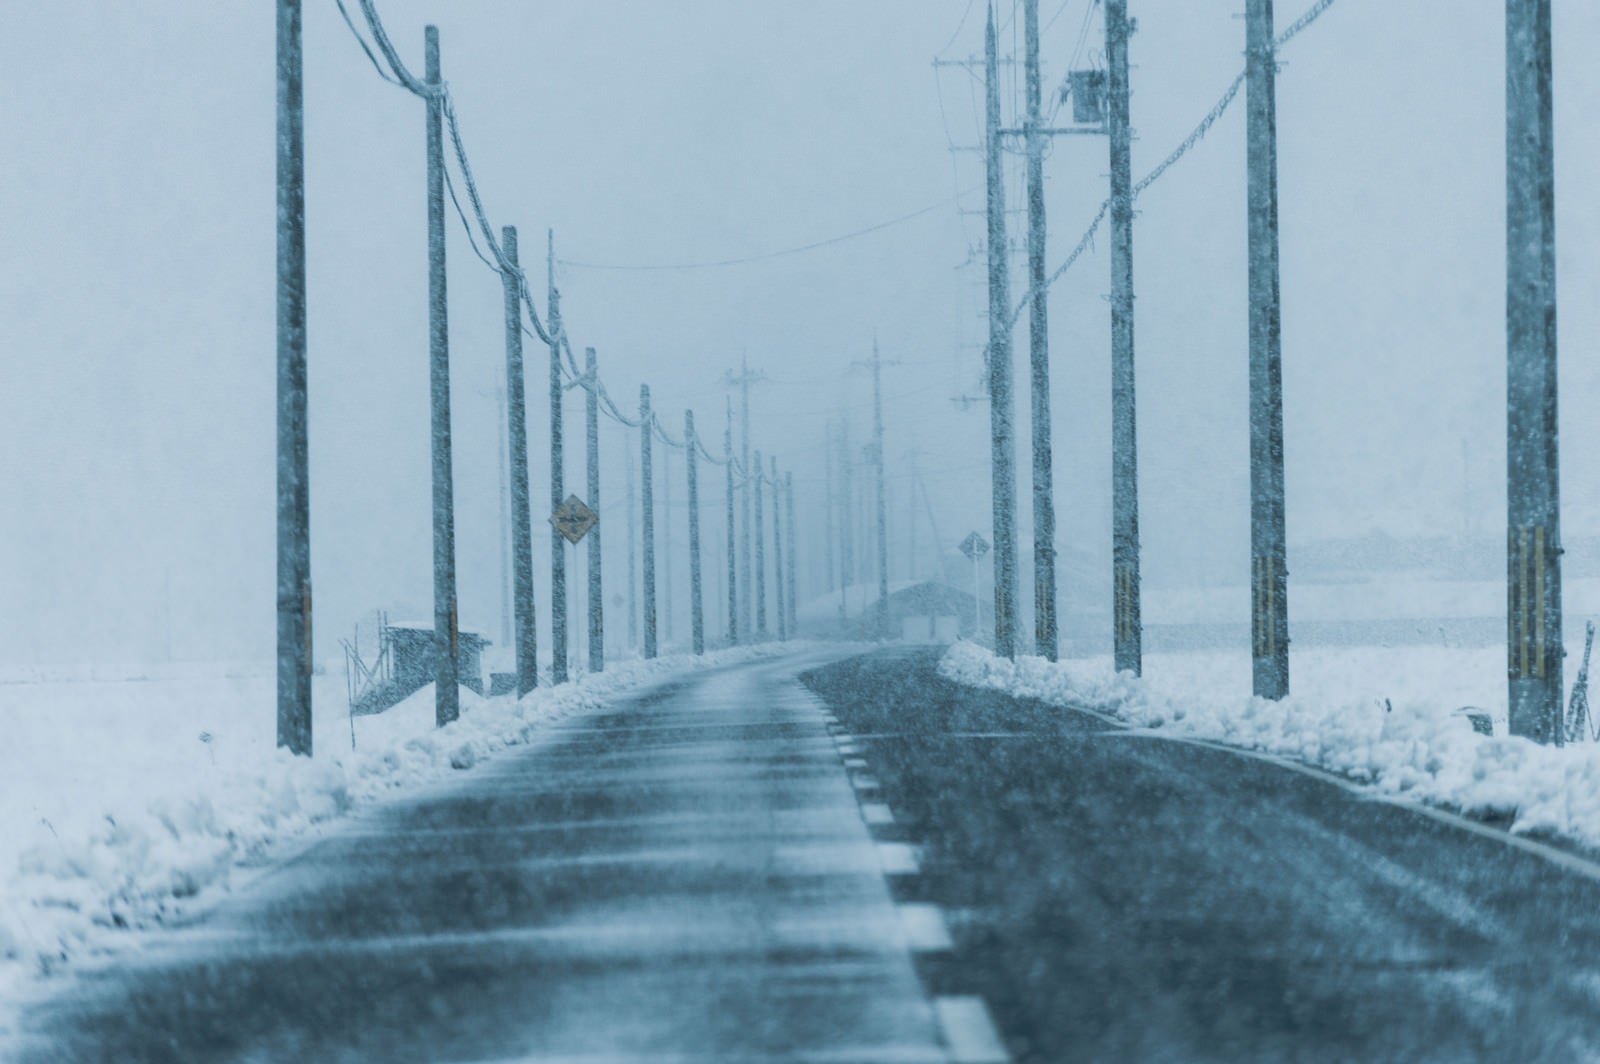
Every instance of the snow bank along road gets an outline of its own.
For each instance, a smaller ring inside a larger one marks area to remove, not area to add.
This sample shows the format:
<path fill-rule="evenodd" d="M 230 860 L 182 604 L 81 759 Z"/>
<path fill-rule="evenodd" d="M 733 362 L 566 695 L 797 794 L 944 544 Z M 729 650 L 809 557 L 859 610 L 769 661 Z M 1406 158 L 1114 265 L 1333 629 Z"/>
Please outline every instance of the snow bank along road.
<path fill-rule="evenodd" d="M 893 879 L 896 900 L 942 913 L 953 949 L 918 960 L 928 991 L 984 999 L 1014 1059 L 1045 1061 L 1197 1061 L 1308 1060 L 1572 1061 L 1600 1059 L 1600 866 L 1578 857 L 1559 863 L 1457 824 L 1241 753 L 1126 731 L 1099 717 L 952 683 L 937 675 L 937 652 L 887 652 L 823 667 L 803 677 L 839 716 L 841 740 L 870 779 L 875 834 L 913 848 L 920 874 Z"/>
<path fill-rule="evenodd" d="M 552 740 L 506 754 L 428 793 L 378 806 L 183 929 L 145 936 L 143 948 L 97 966 L 81 965 L 55 994 L 23 1013 L 15 1058 L 24 1061 L 281 1061 L 732 1060 L 943 1061 L 940 1010 L 921 991 L 871 838 L 817 701 L 794 680 L 799 669 L 828 659 L 813 655 L 689 675 L 552 727 Z"/>
<path fill-rule="evenodd" d="M 437 1061 L 658 1061 L 1487 1060 L 1594 1060 L 1600 1048 L 1600 869 L 1580 859 L 1564 864 L 1266 761 L 1113 728 L 1100 718 L 955 684 L 938 676 L 936 652 L 886 651 L 843 661 L 820 653 L 681 677 L 552 726 L 550 741 L 511 751 L 424 793 L 377 806 L 179 930 L 143 935 L 140 948 L 74 970 L 22 1015 L 17 1040 L 0 1057 L 24 1061 L 312 1060 Z"/>

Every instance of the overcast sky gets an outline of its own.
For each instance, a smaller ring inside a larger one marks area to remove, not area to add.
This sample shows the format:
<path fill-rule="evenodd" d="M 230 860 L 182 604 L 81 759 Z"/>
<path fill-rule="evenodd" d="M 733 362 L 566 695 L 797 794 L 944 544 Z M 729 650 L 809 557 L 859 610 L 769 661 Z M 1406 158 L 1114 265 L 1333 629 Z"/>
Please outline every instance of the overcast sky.
<path fill-rule="evenodd" d="M 755 256 L 852 232 L 934 206 L 914 219 L 810 253 L 722 269 L 619 271 L 557 267 L 573 343 L 596 346 L 611 394 L 628 404 L 645 382 L 672 427 L 690 405 L 720 444 L 725 373 L 743 354 L 770 379 L 755 389 L 755 443 L 796 473 L 805 561 L 819 566 L 823 423 L 846 408 L 858 440 L 869 423 L 867 357 L 876 334 L 884 354 L 896 535 L 906 535 L 908 453 L 915 448 L 946 550 L 974 527 L 988 533 L 987 409 L 951 402 L 981 388 L 982 267 L 959 268 L 982 235 L 980 157 L 957 149 L 979 143 L 980 82 L 930 61 L 982 52 L 982 0 L 817 0 L 804 4 L 628 0 L 379 0 L 391 36 L 417 69 L 424 22 L 441 26 L 443 62 L 491 219 L 521 227 L 525 260 L 542 299 L 544 231 L 554 228 L 558 260 L 655 266 Z M 8 662 L 271 657 L 273 641 L 273 5 L 59 1 L 13 5 L 0 49 L 7 84 L 0 207 L 0 342 L 10 369 L 0 393 L 0 566 L 6 591 L 0 658 Z M 1280 93 L 1286 444 L 1290 542 L 1370 532 L 1495 534 L 1504 521 L 1503 5 L 1495 0 L 1343 0 L 1285 51 Z M 423 103 L 378 79 L 328 0 L 307 0 L 306 65 L 313 537 L 318 649 L 325 656 L 365 609 L 430 612 Z M 1243 583 L 1248 567 L 1243 99 L 1203 143 L 1140 200 L 1135 243 L 1142 525 L 1147 578 L 1155 584 Z M 1600 534 L 1595 289 L 1600 279 L 1600 191 L 1595 182 L 1600 10 L 1583 0 L 1555 2 L 1565 536 Z M 451 218 L 450 295 L 462 622 L 496 636 L 500 625 L 497 387 L 504 377 L 499 279 L 476 259 Z M 1108 244 L 1103 239 L 1051 293 L 1060 544 L 1091 567 L 1080 579 L 1109 584 Z M 1132 0 L 1136 176 L 1149 171 L 1214 102 L 1243 63 L 1238 2 Z M 1051 261 L 1070 250 L 1105 193 L 1105 140 L 1078 136 L 1056 144 L 1048 161 Z M 1042 0 L 1046 84 L 1101 58 L 1101 25 L 1084 0 Z M 529 347 L 536 538 L 545 550 L 547 397 L 544 351 Z M 606 430 L 608 564 L 621 565 L 621 433 Z M 999 6 L 1004 51 L 1021 44 L 1009 0 Z M 1021 208 L 1019 159 L 1012 157 L 1009 196 Z M 581 450 L 570 447 L 569 487 L 581 480 Z M 707 511 L 708 547 L 720 547 L 721 522 Z M 1280 26 L 1308 4 L 1279 0 Z M 544 558 L 536 597 L 549 604 Z"/>

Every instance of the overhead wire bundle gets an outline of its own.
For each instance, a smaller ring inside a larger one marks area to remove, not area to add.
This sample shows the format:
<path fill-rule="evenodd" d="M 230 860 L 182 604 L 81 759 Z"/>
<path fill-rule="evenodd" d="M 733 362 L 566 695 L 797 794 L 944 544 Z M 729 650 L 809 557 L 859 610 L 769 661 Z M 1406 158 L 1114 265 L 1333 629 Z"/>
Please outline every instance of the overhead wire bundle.
<path fill-rule="evenodd" d="M 594 393 L 601 410 L 616 423 L 632 429 L 646 429 L 645 420 L 623 414 L 597 375 L 580 371 L 559 312 L 559 293 L 552 289 L 548 329 L 539 316 L 524 269 L 509 261 L 495 236 L 475 180 L 448 82 L 430 83 L 416 77 L 403 62 L 387 33 L 372 0 L 357 0 L 371 42 L 359 29 L 344 0 L 335 0 L 342 18 L 380 78 L 425 100 L 438 102 L 449 133 L 452 148 L 472 212 L 470 221 L 447 166 L 444 176 L 451 198 L 473 251 L 490 269 L 514 280 L 531 329 L 519 321 L 520 329 L 560 352 L 562 373 L 567 377 L 566 388 L 581 387 Z M 648 426 L 665 445 L 687 451 L 693 442 L 708 460 L 724 465 L 730 460 L 713 458 L 698 440 L 674 439 L 652 412 Z M 893 224 L 932 211 L 932 206 L 884 225 Z M 741 480 L 749 479 L 749 475 L 735 459 L 733 466 Z M 823 242 L 832 243 L 860 233 Z"/>

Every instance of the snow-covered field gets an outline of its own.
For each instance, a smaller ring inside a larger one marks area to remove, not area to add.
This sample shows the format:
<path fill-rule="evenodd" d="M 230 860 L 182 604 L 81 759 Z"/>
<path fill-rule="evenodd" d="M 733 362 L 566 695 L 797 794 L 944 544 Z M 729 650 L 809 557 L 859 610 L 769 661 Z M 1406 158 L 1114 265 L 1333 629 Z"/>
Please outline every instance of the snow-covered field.
<path fill-rule="evenodd" d="M 431 685 L 382 715 L 348 719 L 343 676 L 316 677 L 314 759 L 297 759 L 275 748 L 275 677 L 263 669 L 205 666 L 65 672 L 0 677 L 0 715 L 7 737 L 0 750 L 6 801 L 0 804 L 0 1000 L 6 984 L 69 958 L 117 927 L 154 925 L 196 897 L 223 886 L 236 868 L 314 826 L 389 794 L 465 769 L 501 748 L 528 742 L 547 724 L 601 703 L 611 695 L 678 673 L 795 651 L 793 642 L 611 665 L 605 672 L 554 688 L 542 687 L 525 698 L 479 699 L 463 689 L 461 720 L 436 730 Z"/>
<path fill-rule="evenodd" d="M 1586 742 L 1556 749 L 1506 735 L 1505 648 L 1338 648 L 1298 650 L 1291 660 L 1291 697 L 1276 703 L 1250 697 L 1250 661 L 1242 654 L 1211 653 L 1146 655 L 1143 678 L 1115 673 L 1108 658 L 1052 663 L 1039 658 L 1001 659 L 970 643 L 954 645 L 940 663 L 947 678 L 1056 704 L 1080 706 L 1106 712 L 1134 726 L 1266 752 L 1323 768 L 1392 795 L 1448 807 L 1465 813 L 1510 818 L 1513 831 L 1561 836 L 1600 848 L 1600 743 Z M 1488 711 L 1495 722 L 1493 737 L 1477 734 L 1460 710 L 1471 704 Z M 1581 659 L 1582 643 L 1567 648 L 1569 664 Z M 1577 668 L 1571 664 L 1566 678 L 1570 686 Z"/>

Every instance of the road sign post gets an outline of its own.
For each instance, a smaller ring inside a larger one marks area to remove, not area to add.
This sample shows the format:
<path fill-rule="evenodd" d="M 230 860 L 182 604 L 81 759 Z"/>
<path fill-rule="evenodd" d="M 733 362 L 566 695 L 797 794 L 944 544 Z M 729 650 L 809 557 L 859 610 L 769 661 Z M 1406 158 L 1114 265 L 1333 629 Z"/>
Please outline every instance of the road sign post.
<path fill-rule="evenodd" d="M 981 579 L 980 560 L 990 551 L 990 545 L 978 532 L 974 531 L 962 541 L 958 549 L 974 563 L 974 638 L 981 630 Z"/>

